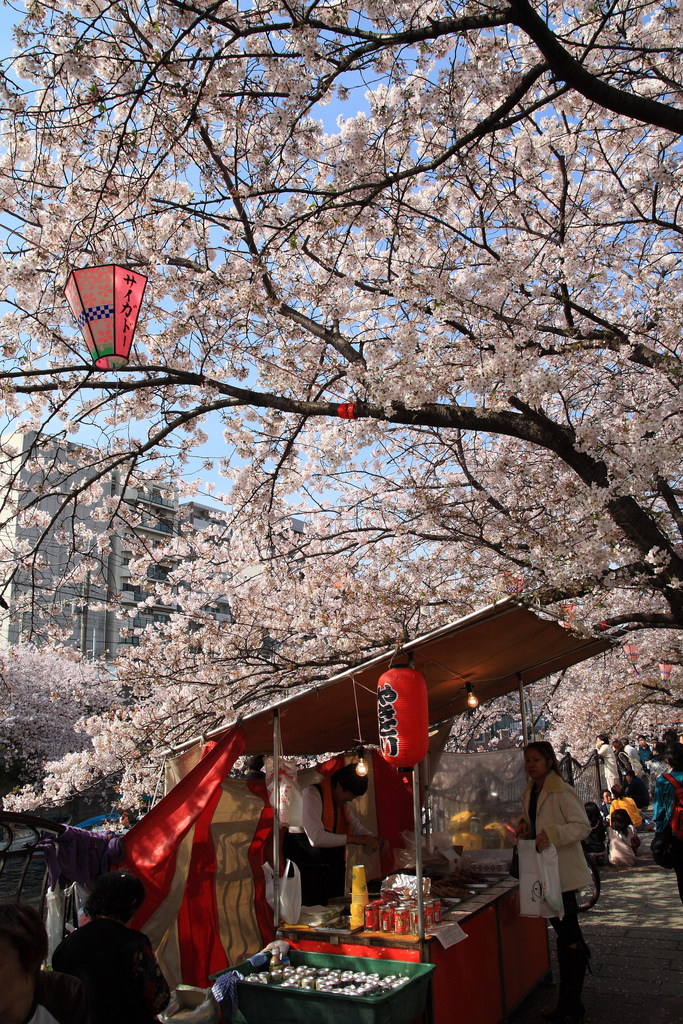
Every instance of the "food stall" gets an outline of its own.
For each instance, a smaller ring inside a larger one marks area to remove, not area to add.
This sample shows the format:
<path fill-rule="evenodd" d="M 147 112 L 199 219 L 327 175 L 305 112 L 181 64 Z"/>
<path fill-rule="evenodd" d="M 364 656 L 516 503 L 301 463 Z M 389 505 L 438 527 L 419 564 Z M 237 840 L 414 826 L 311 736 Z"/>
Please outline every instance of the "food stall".
<path fill-rule="evenodd" d="M 241 720 L 176 752 L 167 765 L 167 795 L 128 835 L 126 865 L 145 879 L 149 895 L 134 924 L 149 934 L 170 983 L 206 984 L 208 977 L 244 960 L 274 937 L 273 913 L 266 902 L 262 866 L 267 859 L 275 866 L 273 904 L 277 908 L 281 834 L 272 824 L 278 813 L 277 785 L 272 809 L 264 782 L 229 778 L 228 772 L 239 755 L 272 752 L 276 779 L 280 756 L 314 756 L 378 745 L 377 682 L 386 669 L 409 656 L 426 680 L 429 722 L 435 734 L 447 735 L 451 717 L 467 710 L 473 692 L 480 702 L 508 693 L 608 648 L 605 639 L 579 637 L 549 618 L 534 613 L 513 599 L 508 599 L 441 628 Z M 345 929 L 286 927 L 284 932 L 296 953 L 435 965 L 429 1015 L 439 1024 L 462 1024 L 472 1018 L 474 1006 L 480 1024 L 497 1024 L 549 970 L 545 921 L 519 917 L 516 883 L 503 875 L 450 909 L 446 937 L 425 920 L 421 841 L 415 844 L 417 935 Z M 372 832 L 386 837 L 396 849 L 398 836 L 411 829 L 418 837 L 423 831 L 423 798 L 434 773 L 428 757 L 407 776 L 387 765 L 375 750 L 366 812 Z M 393 861 L 374 865 L 382 878 L 392 872 Z M 466 937 L 451 942 L 460 928 Z"/>

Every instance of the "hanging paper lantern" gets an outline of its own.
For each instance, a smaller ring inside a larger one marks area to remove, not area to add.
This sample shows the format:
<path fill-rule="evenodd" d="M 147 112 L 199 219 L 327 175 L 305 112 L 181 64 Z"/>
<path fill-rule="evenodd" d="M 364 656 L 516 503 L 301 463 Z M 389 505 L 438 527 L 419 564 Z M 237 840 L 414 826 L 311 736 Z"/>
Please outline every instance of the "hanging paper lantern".
<path fill-rule="evenodd" d="M 659 667 L 661 679 L 665 682 L 669 680 L 672 670 L 673 665 L 665 663 L 659 663 L 658 667 Z"/>
<path fill-rule="evenodd" d="M 633 644 L 625 644 L 623 648 L 628 660 L 630 664 L 635 665 L 637 662 L 637 658 L 639 653 L 639 649 Z"/>
<path fill-rule="evenodd" d="M 96 366 L 101 369 L 115 369 L 125 365 L 129 359 L 140 307 L 147 282 L 147 277 L 117 265 L 106 265 L 73 271 L 69 278 L 64 292 Z"/>
<path fill-rule="evenodd" d="M 406 666 L 389 669 L 378 680 L 378 716 L 380 752 L 387 762 L 400 770 L 408 770 L 422 761 L 428 752 L 429 735 L 428 707 L 426 681 L 423 675 L 411 667 Z"/>
<path fill-rule="evenodd" d="M 640 675 L 637 666 L 637 661 L 639 652 L 639 648 L 632 644 L 625 644 L 623 647 L 624 652 L 636 675 Z"/>
<path fill-rule="evenodd" d="M 524 575 L 516 576 L 510 572 L 506 571 L 502 573 L 504 587 L 507 593 L 515 595 L 521 594 L 524 588 L 524 584 L 525 580 Z"/>
<path fill-rule="evenodd" d="M 559 606 L 564 616 L 564 619 L 559 621 L 559 625 L 567 629 L 571 628 L 571 622 L 574 618 L 576 614 L 576 604 L 565 604 Z"/>

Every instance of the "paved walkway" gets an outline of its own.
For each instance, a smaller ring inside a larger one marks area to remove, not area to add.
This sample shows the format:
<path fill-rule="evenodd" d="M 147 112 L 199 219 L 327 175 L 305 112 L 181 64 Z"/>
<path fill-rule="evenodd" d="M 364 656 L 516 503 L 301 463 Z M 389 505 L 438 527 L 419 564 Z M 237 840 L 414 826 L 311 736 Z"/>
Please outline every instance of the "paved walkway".
<path fill-rule="evenodd" d="M 586 1024 L 683 1024 L 683 906 L 680 900 L 674 873 L 660 869 L 653 863 L 649 850 L 651 834 L 644 834 L 635 867 L 630 869 L 601 868 L 602 892 L 594 909 L 580 915 L 581 928 L 592 952 L 592 975 L 587 975 L 583 996 L 586 1009 Z M 540 1024 L 540 1011 L 556 1005 L 556 987 L 544 985 L 538 988 L 511 1017 L 511 1024 Z M 552 934 L 551 945 L 554 982 L 558 979 L 554 938 Z"/>

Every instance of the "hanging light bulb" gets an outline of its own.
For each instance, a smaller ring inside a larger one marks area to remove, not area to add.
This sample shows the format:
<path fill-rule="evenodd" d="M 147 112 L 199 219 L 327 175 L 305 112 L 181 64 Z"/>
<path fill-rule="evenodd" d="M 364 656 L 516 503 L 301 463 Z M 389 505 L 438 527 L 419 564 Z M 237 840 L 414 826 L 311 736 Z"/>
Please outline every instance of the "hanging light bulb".
<path fill-rule="evenodd" d="M 467 682 L 466 687 L 468 695 L 467 698 L 467 703 L 469 707 L 473 709 L 479 706 L 479 701 L 473 690 L 472 684 L 468 683 Z"/>
<path fill-rule="evenodd" d="M 365 758 L 364 746 L 360 746 L 357 751 L 358 755 L 358 760 L 356 764 L 356 775 L 363 777 L 368 775 L 368 767 Z"/>

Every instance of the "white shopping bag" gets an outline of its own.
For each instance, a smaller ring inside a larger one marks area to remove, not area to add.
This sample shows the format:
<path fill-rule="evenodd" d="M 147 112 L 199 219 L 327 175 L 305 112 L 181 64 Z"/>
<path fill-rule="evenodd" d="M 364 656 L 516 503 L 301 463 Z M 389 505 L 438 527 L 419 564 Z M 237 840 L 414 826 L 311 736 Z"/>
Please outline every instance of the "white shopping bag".
<path fill-rule="evenodd" d="M 299 867 L 292 860 L 287 860 L 283 876 L 279 878 L 280 916 L 283 922 L 287 924 L 297 924 L 301 915 L 302 897 L 301 881 Z M 270 864 L 264 863 L 263 868 L 266 883 L 265 892 L 266 900 L 272 908 L 274 899 L 273 890 L 273 870 Z"/>
<path fill-rule="evenodd" d="M 303 794 L 297 779 L 297 768 L 296 761 L 279 758 L 279 824 L 291 827 L 303 827 Z M 274 780 L 273 759 L 268 756 L 264 762 L 267 789 L 271 806 L 273 806 L 273 784 Z"/>
<path fill-rule="evenodd" d="M 537 852 L 534 840 L 524 840 L 520 839 L 518 843 L 519 863 L 520 915 L 529 917 L 560 918 L 564 916 L 557 852 L 554 846 L 550 845 L 541 853 Z"/>
<path fill-rule="evenodd" d="M 52 954 L 64 937 L 64 893 L 60 891 L 59 882 L 56 882 L 54 888 L 48 889 L 46 896 L 47 913 L 46 918 L 46 927 L 48 938 L 48 962 L 51 962 Z"/>

